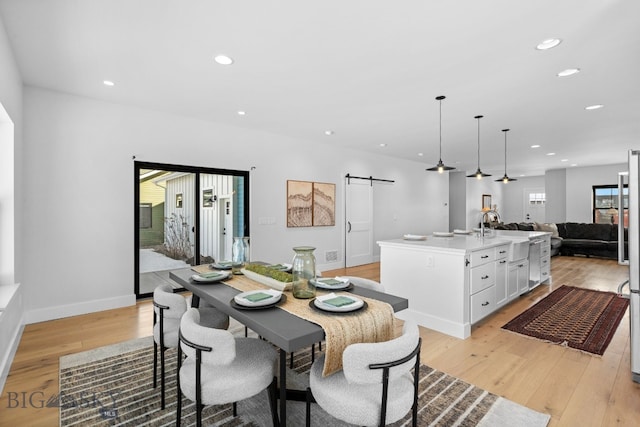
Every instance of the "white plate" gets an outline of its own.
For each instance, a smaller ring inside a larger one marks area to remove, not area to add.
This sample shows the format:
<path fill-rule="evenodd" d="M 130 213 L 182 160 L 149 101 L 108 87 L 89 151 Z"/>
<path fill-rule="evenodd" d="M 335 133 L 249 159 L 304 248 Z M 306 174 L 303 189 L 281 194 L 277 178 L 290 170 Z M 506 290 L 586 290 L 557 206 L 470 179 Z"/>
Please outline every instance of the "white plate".
<path fill-rule="evenodd" d="M 338 290 L 346 288 L 350 285 L 349 279 L 338 277 L 333 278 L 318 278 L 315 280 L 311 280 L 311 283 L 315 286 L 319 288 L 326 289 Z M 332 281 L 336 280 L 340 282 L 335 284 L 326 283 L 326 281 Z"/>
<path fill-rule="evenodd" d="M 414 240 L 418 241 L 422 240 L 426 240 L 427 236 L 422 235 L 406 234 L 403 236 L 404 240 Z"/>
<path fill-rule="evenodd" d="M 452 232 L 433 232 L 433 235 L 437 237 L 453 237 L 454 235 L 454 233 Z"/>
<path fill-rule="evenodd" d="M 348 312 L 357 310 L 364 305 L 364 301 L 356 297 L 351 295 L 347 296 L 341 295 L 336 295 L 335 293 L 331 293 L 323 296 L 317 297 L 314 301 L 315 306 L 321 309 L 321 310 L 337 312 Z M 328 300 L 332 298 L 338 297 L 339 296 L 343 296 L 352 300 L 353 300 L 353 303 L 345 305 L 339 307 L 324 303 L 323 301 Z"/>
<path fill-rule="evenodd" d="M 454 229 L 453 233 L 454 232 L 456 234 L 472 234 L 473 232 L 472 230 L 468 230 Z"/>
<path fill-rule="evenodd" d="M 285 263 L 282 263 L 278 264 L 274 264 L 266 265 L 266 267 L 272 268 L 281 271 L 290 271 L 292 268 L 292 264 Z M 276 267 L 279 266 L 281 267 Z"/>
<path fill-rule="evenodd" d="M 228 278 L 231 273 L 224 271 L 216 271 L 212 272 L 198 274 L 191 275 L 191 279 L 196 282 L 203 283 L 214 283 Z"/>
<path fill-rule="evenodd" d="M 271 289 L 266 289 L 262 290 L 256 290 L 244 292 L 239 294 L 234 297 L 234 301 L 238 304 L 243 306 L 252 307 L 256 307 L 273 304 L 278 301 L 279 301 L 282 295 L 282 292 Z M 270 298 L 266 298 L 259 301 L 251 301 L 245 298 L 248 296 L 257 293 L 264 293 L 272 296 Z"/>

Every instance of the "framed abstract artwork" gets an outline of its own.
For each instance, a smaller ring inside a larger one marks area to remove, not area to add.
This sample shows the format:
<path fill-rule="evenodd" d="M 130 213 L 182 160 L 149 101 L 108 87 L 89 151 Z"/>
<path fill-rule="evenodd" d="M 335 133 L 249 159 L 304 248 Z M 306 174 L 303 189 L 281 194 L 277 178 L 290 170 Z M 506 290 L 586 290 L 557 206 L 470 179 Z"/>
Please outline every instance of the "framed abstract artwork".
<path fill-rule="evenodd" d="M 287 180 L 287 227 L 331 226 L 335 226 L 335 184 L 304 181 Z"/>
<path fill-rule="evenodd" d="M 313 182 L 301 181 L 287 180 L 287 227 L 304 227 L 313 225 Z"/>

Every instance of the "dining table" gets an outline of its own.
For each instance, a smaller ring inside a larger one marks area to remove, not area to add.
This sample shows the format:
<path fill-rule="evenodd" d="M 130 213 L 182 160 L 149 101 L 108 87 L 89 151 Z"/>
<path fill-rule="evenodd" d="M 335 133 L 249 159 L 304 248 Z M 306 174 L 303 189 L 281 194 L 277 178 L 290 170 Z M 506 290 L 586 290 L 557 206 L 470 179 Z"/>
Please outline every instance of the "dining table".
<path fill-rule="evenodd" d="M 235 279 L 231 274 L 228 279 L 213 283 L 194 282 L 191 278 L 198 271 L 191 268 L 184 268 L 169 271 L 169 277 L 184 288 L 192 293 L 192 306 L 197 308 L 201 299 L 205 301 L 255 332 L 261 337 L 276 346 L 279 350 L 279 418 L 281 427 L 286 425 L 287 400 L 303 400 L 305 391 L 287 390 L 286 383 L 287 353 L 294 352 L 322 341 L 325 337 L 325 332 L 320 325 L 300 317 L 276 306 L 262 310 L 249 310 L 237 308 L 233 301 L 235 296 L 242 292 L 229 284 L 234 280 L 251 280 L 246 277 Z M 351 286 L 349 292 L 358 296 L 387 303 L 395 312 L 408 308 L 408 299 L 358 286 Z M 289 298 L 293 298 L 289 291 Z"/>

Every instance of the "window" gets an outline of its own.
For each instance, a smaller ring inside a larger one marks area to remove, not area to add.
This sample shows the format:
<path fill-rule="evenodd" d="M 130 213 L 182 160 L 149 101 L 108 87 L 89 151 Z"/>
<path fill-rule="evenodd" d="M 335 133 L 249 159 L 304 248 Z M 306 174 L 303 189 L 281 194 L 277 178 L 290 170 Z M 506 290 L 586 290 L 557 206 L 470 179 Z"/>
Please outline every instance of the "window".
<path fill-rule="evenodd" d="M 217 197 L 213 195 L 213 189 L 207 189 L 203 190 L 203 199 L 202 206 L 206 208 L 207 207 L 213 207 L 215 201 L 217 201 Z"/>
<path fill-rule="evenodd" d="M 140 203 L 139 207 L 139 211 L 140 219 L 139 228 L 144 229 L 148 229 L 152 228 L 152 203 Z"/>
<path fill-rule="evenodd" d="M 530 205 L 539 206 L 544 206 L 546 201 L 546 193 L 530 193 L 529 196 L 529 203 Z"/>
<path fill-rule="evenodd" d="M 593 223 L 619 224 L 619 215 L 618 196 L 619 190 L 617 185 L 600 185 L 592 187 L 593 191 L 592 201 L 593 203 Z M 628 186 L 625 184 L 623 192 L 623 216 L 624 226 L 628 227 Z"/>

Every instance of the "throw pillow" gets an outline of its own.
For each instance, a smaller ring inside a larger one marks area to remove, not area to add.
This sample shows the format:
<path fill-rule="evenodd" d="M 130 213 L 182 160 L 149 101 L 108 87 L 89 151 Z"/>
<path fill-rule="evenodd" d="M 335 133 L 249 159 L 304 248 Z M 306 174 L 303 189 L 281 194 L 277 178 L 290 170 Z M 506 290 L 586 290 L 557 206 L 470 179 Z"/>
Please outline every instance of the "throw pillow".
<path fill-rule="evenodd" d="M 555 223 L 544 223 L 544 224 L 535 222 L 535 228 L 537 231 L 550 232 L 552 233 L 552 237 L 559 237 L 558 229 Z"/>

